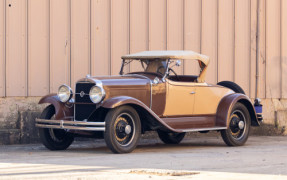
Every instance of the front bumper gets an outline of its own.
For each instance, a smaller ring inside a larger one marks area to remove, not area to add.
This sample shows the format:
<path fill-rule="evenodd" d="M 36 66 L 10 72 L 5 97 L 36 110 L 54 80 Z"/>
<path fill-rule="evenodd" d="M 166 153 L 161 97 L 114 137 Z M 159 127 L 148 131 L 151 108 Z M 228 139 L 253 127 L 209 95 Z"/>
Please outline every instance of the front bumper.
<path fill-rule="evenodd" d="M 37 117 L 36 122 L 36 127 L 43 128 L 62 129 L 72 130 L 91 131 L 105 131 L 105 122 L 94 122 L 76 121 L 59 120 L 55 120 L 39 119 Z"/>

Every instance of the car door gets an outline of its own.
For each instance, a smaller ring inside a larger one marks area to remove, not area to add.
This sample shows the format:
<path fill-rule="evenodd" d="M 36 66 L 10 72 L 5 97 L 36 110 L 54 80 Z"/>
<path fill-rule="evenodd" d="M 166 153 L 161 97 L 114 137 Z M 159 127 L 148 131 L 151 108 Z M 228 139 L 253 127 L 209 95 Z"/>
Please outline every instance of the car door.
<path fill-rule="evenodd" d="M 196 83 L 190 82 L 178 82 L 172 81 L 167 79 L 166 88 L 167 92 L 166 97 L 166 101 L 165 110 L 163 115 L 166 117 L 182 117 L 191 116 L 193 113 L 194 104 L 195 96 L 195 89 L 194 84 Z"/>

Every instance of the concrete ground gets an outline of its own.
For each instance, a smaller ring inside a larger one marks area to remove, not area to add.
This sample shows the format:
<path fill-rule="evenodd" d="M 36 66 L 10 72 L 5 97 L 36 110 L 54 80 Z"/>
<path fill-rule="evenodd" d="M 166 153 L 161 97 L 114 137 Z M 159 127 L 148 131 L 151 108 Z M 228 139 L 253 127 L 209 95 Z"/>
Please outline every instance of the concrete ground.
<path fill-rule="evenodd" d="M 260 179 L 287 179 L 287 136 L 251 136 L 244 147 L 227 147 L 220 137 L 192 137 L 188 136 L 180 145 L 164 145 L 157 139 L 143 139 L 135 151 L 129 154 L 112 154 L 105 145 L 104 140 L 93 140 L 74 143 L 68 150 L 62 151 L 50 151 L 44 148 L 41 144 L 29 145 L 18 145 L 0 146 L 0 179 L 96 179 L 191 179 Z"/>

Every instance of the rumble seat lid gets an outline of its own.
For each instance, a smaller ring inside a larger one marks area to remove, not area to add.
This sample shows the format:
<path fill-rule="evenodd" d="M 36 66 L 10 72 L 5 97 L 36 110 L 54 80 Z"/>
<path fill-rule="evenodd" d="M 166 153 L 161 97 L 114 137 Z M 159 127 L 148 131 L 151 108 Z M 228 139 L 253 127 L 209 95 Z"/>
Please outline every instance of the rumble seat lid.
<path fill-rule="evenodd" d="M 178 50 L 174 51 L 144 51 L 137 53 L 122 56 L 122 59 L 176 59 L 195 60 L 199 60 L 205 64 L 207 66 L 209 63 L 209 57 L 205 55 L 200 54 L 193 51 L 189 51 Z"/>

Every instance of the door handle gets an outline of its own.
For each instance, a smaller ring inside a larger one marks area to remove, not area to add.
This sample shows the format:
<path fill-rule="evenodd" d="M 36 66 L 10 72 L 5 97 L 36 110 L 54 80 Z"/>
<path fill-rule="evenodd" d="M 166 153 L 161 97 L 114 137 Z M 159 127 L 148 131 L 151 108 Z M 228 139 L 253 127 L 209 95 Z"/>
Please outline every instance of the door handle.
<path fill-rule="evenodd" d="M 195 92 L 193 91 L 191 92 L 189 93 L 191 94 L 195 94 Z"/>

